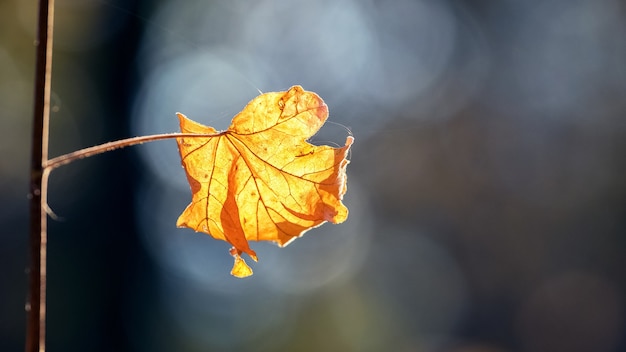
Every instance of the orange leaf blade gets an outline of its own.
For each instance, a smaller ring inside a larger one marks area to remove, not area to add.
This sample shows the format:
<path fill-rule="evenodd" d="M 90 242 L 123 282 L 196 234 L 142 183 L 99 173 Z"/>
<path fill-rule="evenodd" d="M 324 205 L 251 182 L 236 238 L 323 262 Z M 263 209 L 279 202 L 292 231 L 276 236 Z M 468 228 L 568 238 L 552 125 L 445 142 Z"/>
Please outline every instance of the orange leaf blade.
<path fill-rule="evenodd" d="M 252 271 L 239 255 L 244 252 L 256 260 L 256 254 L 249 246 L 248 241 L 272 241 L 283 247 L 307 231 L 325 222 L 340 223 L 346 220 L 349 211 L 341 201 L 347 189 L 346 167 L 348 163 L 347 154 L 354 140 L 350 135 L 343 147 L 315 146 L 306 141 L 317 132 L 328 117 L 328 107 L 317 94 L 305 91 L 300 86 L 294 86 L 287 91 L 262 94 L 253 100 L 234 118 L 228 130 L 221 132 L 188 119 L 179 113 L 181 132 L 211 135 L 177 138 L 182 164 L 192 191 L 192 201 L 178 219 L 177 226 L 191 228 L 232 244 L 235 261 L 232 274 L 238 277 L 250 276 Z"/>

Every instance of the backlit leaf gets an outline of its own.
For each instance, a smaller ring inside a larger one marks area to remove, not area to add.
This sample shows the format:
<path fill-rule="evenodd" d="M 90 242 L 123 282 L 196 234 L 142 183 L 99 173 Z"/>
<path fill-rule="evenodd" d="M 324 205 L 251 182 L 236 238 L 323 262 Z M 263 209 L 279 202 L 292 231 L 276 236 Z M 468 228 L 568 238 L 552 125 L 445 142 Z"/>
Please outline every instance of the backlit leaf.
<path fill-rule="evenodd" d="M 348 135 L 344 147 L 315 146 L 307 142 L 325 122 L 328 116 L 328 107 L 316 93 L 304 91 L 300 86 L 295 86 L 284 92 L 265 93 L 255 98 L 233 119 L 230 128 L 221 132 L 193 121 L 178 113 L 181 132 L 212 136 L 177 137 L 181 158 L 192 192 L 192 200 L 177 221 L 177 226 L 190 228 L 228 242 L 234 247 L 230 251 L 236 261 L 231 274 L 238 277 L 247 277 L 253 273 L 240 255 L 244 252 L 256 261 L 257 255 L 249 246 L 249 241 L 272 241 L 283 247 L 308 230 L 325 222 L 340 223 L 346 220 L 349 211 L 341 202 L 346 190 L 347 153 L 354 139 Z"/>

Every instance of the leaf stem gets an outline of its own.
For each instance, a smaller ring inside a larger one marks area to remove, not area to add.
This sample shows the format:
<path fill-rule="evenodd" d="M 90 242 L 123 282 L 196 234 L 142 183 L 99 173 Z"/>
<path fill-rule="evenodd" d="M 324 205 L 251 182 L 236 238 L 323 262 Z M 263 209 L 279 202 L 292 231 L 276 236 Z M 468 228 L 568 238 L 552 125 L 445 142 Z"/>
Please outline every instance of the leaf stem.
<path fill-rule="evenodd" d="M 179 138 L 203 138 L 219 136 L 219 134 L 174 133 L 173 133 L 169 133 L 165 134 L 160 134 L 144 136 L 134 137 L 110 142 L 90 147 L 79 150 L 53 158 L 44 163 L 44 168 L 47 170 L 51 170 L 60 166 L 65 165 L 74 161 L 95 155 L 110 151 L 144 143 L 161 140 Z"/>

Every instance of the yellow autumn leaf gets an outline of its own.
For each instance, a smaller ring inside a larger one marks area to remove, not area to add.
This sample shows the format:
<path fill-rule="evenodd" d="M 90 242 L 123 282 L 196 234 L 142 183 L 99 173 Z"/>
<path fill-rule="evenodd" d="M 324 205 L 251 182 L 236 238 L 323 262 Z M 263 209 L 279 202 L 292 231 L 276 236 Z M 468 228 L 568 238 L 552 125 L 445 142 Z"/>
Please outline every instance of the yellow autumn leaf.
<path fill-rule="evenodd" d="M 221 132 L 193 121 L 178 113 L 181 132 L 205 135 L 201 137 L 177 137 L 181 158 L 192 192 L 192 200 L 177 221 L 177 226 L 190 228 L 228 242 L 233 245 L 231 253 L 236 260 L 231 274 L 238 277 L 250 276 L 252 272 L 241 256 L 244 252 L 256 261 L 257 255 L 249 246 L 249 241 L 272 241 L 283 247 L 308 230 L 325 222 L 340 223 L 346 220 L 349 211 L 342 202 L 347 186 L 346 166 L 350 162 L 345 158 L 354 139 L 349 135 L 344 146 L 337 148 L 325 145 L 316 146 L 306 142 L 325 122 L 328 116 L 328 107 L 317 94 L 303 90 L 301 86 L 294 86 L 287 91 L 262 94 L 254 99 L 233 119 L 230 128 Z"/>

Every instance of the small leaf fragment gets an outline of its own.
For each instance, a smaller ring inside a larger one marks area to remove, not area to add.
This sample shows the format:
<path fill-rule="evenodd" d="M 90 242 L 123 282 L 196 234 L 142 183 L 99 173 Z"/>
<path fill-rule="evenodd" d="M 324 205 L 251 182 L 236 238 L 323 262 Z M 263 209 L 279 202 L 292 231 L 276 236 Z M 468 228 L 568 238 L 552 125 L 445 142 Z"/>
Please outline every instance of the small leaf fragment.
<path fill-rule="evenodd" d="M 234 258 L 234 264 L 230 274 L 238 278 L 244 278 L 252 275 L 253 273 L 252 269 L 248 266 L 244 259 L 241 257 L 241 253 L 234 247 L 232 247 L 229 252 Z M 257 257 L 253 257 L 254 260 L 257 261 Z"/>
<path fill-rule="evenodd" d="M 244 259 L 237 255 L 235 258 L 235 262 L 231 271 L 231 275 L 232 275 L 238 278 L 244 278 L 252 275 L 253 273 L 252 269 L 248 266 Z"/>

